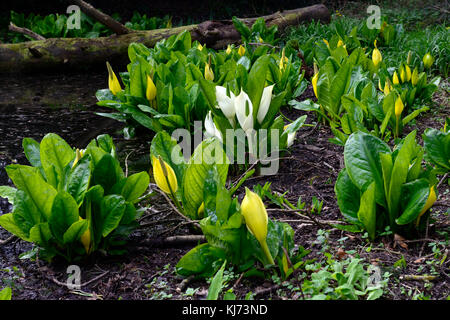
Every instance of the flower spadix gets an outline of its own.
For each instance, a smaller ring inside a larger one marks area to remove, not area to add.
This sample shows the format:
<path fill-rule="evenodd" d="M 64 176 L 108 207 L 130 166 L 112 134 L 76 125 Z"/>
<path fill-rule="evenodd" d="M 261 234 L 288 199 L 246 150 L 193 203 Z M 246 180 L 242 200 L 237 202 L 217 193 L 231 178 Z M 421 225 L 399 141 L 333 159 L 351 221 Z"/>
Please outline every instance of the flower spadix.
<path fill-rule="evenodd" d="M 266 240 L 267 236 L 268 218 L 267 212 L 265 208 L 264 204 L 261 199 L 257 194 L 246 188 L 246 194 L 241 204 L 241 212 L 245 220 L 245 223 L 249 231 L 253 234 L 260 244 L 262 249 L 270 264 L 275 264 L 268 247 Z"/>

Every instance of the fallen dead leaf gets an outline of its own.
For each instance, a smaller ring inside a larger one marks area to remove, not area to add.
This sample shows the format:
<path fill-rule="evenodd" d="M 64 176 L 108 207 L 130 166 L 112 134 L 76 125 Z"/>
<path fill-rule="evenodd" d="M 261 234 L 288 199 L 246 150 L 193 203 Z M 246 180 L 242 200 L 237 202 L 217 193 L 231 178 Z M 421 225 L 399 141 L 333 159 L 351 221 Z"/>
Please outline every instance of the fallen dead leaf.
<path fill-rule="evenodd" d="M 395 234 L 394 237 L 394 249 L 397 244 L 406 250 L 408 250 L 408 245 L 403 241 L 407 240 L 401 236 L 397 234 Z"/>

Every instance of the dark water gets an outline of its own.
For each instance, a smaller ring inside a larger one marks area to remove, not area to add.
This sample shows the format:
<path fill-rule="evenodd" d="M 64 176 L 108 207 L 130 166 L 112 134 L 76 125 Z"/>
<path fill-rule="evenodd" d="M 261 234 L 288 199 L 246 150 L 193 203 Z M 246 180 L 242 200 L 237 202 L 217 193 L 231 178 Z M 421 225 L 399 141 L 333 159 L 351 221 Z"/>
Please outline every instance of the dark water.
<path fill-rule="evenodd" d="M 4 169 L 7 164 L 14 163 L 29 164 L 22 150 L 22 140 L 27 136 L 39 141 L 49 132 L 58 134 L 73 147 L 84 148 L 90 140 L 101 134 L 107 133 L 112 136 L 117 148 L 121 162 L 124 168 L 125 159 L 129 154 L 127 163 L 130 173 L 139 170 L 149 170 L 149 161 L 148 157 L 151 134 L 145 133 L 132 140 L 125 140 L 121 133 L 123 127 L 122 123 L 96 115 L 95 112 L 109 112 L 109 109 L 97 107 L 96 103 L 95 92 L 99 89 L 107 87 L 107 79 L 105 73 L 85 74 L 39 75 L 0 76 L 0 185 L 12 185 Z M 7 201 L 0 199 L 0 214 L 8 212 Z"/>

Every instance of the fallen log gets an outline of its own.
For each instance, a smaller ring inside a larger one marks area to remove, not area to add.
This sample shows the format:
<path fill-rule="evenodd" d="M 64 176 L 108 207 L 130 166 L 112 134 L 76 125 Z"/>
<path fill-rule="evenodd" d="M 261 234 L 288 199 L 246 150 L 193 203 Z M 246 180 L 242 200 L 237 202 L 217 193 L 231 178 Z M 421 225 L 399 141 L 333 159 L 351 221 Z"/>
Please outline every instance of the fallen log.
<path fill-rule="evenodd" d="M 33 72 L 57 70 L 58 71 L 74 70 L 81 71 L 91 69 L 99 65 L 102 69 L 106 60 L 116 64 L 127 64 L 127 52 L 129 44 L 134 42 L 141 43 L 151 48 L 159 41 L 186 30 L 190 32 L 193 40 L 197 40 L 211 48 L 224 48 L 227 44 L 239 42 L 241 37 L 234 27 L 231 20 L 222 20 L 220 21 L 206 21 L 197 25 L 192 25 L 173 28 L 144 31 L 134 31 L 129 33 L 91 39 L 81 38 L 51 38 L 43 40 L 12 44 L 0 44 L 0 73 Z M 315 5 L 313 6 L 279 12 L 264 17 L 267 26 L 277 25 L 281 33 L 286 27 L 312 20 L 319 20 L 327 23 L 330 18 L 330 13 L 324 5 Z M 257 18 L 241 19 L 250 27 Z"/>

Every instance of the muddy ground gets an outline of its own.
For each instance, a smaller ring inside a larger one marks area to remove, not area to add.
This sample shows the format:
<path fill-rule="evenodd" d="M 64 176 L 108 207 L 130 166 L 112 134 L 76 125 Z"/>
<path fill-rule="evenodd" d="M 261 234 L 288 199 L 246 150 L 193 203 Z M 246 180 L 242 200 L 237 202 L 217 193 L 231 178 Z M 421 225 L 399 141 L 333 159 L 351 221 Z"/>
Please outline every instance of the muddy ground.
<path fill-rule="evenodd" d="M 189 235 L 189 230 L 178 224 L 177 217 L 160 196 L 151 198 L 152 208 L 147 211 L 141 223 L 148 225 L 134 232 L 127 246 L 129 253 L 119 257 L 92 256 L 81 265 L 82 277 L 82 291 L 73 291 L 65 287 L 67 262 L 59 261 L 49 264 L 43 261 L 32 261 L 18 257 L 31 249 L 32 245 L 15 238 L 0 246 L 0 287 L 12 286 L 13 299 L 109 299 L 205 299 L 209 285 L 205 280 L 192 280 L 177 291 L 183 279 L 174 273 L 175 264 L 193 245 L 160 248 L 148 245 L 148 241 L 168 235 Z M 152 134 L 146 133 L 126 142 L 120 132 L 121 124 L 93 114 L 106 111 L 96 105 L 95 89 L 106 87 L 106 73 L 96 74 L 53 75 L 8 77 L 0 77 L 0 185 L 10 184 L 3 167 L 14 162 L 27 164 L 20 145 L 23 137 L 31 137 L 39 141 L 48 132 L 57 133 L 73 146 L 84 147 L 88 141 L 102 132 L 113 135 L 123 165 L 127 156 L 130 170 L 149 170 L 148 152 Z M 370 263 L 378 265 L 382 271 L 391 273 L 389 285 L 382 298 L 392 300 L 408 300 L 420 294 L 431 299 L 446 299 L 449 295 L 449 259 L 445 258 L 438 267 L 435 262 L 449 250 L 441 245 L 448 237 L 450 229 L 448 214 L 450 205 L 449 187 L 444 181 L 438 189 L 439 199 L 433 210 L 427 234 L 420 235 L 417 241 L 398 243 L 391 234 L 378 239 L 369 253 L 369 244 L 362 234 L 354 234 L 323 225 L 299 223 L 296 214 L 283 211 L 268 203 L 270 217 L 286 221 L 295 229 L 295 242 L 312 252 L 304 259 L 324 259 L 321 252 L 324 248 L 335 256 L 358 255 Z M 342 148 L 327 141 L 332 135 L 328 126 L 313 126 L 301 128 L 294 144 L 281 162 L 278 174 L 274 176 L 252 177 L 244 184 L 248 186 L 258 183 L 272 182 L 272 190 L 281 193 L 288 191 L 287 198 L 294 204 L 300 195 L 309 208 L 313 196 L 323 202 L 323 210 L 317 218 L 324 221 L 342 219 L 335 199 L 334 186 L 339 170 L 343 167 Z M 228 288 L 232 287 L 239 300 L 252 290 L 255 299 L 301 299 L 299 292 L 273 281 L 254 278 L 239 279 L 240 274 L 228 273 Z M 432 110 L 418 119 L 416 127 L 420 135 L 426 127 L 442 128 L 442 118 L 450 115 L 448 100 L 448 82 L 435 96 L 435 105 Z M 431 274 L 437 277 L 431 282 L 406 280 L 401 276 Z M 296 118 L 304 113 L 286 108 L 282 112 L 289 118 Z M 0 215 L 9 211 L 7 203 L 3 200 L 0 204 Z M 302 283 L 302 277 L 295 277 L 288 280 L 296 287 Z M 11 236 L 0 227 L 0 239 L 7 239 Z M 312 89 L 308 88 L 301 100 L 313 96 Z M 403 268 L 393 266 L 403 257 L 405 261 Z M 307 123 L 315 124 L 315 115 L 309 114 Z M 436 247 L 442 255 L 433 251 L 432 243 L 438 243 Z M 319 233 L 326 236 L 319 241 Z"/>

